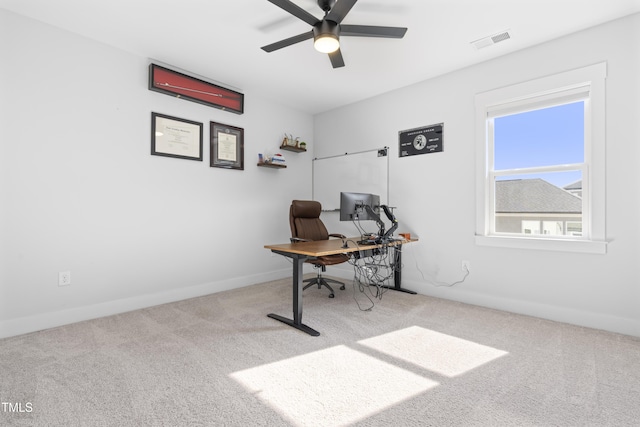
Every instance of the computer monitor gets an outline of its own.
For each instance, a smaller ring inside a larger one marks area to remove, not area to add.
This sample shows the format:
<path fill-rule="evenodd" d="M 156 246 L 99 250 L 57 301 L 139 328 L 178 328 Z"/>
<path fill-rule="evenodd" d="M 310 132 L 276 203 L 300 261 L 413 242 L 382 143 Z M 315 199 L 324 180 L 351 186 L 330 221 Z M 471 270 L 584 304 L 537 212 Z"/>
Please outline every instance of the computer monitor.
<path fill-rule="evenodd" d="M 340 221 L 367 220 L 376 220 L 376 218 L 371 217 L 364 206 L 368 205 L 376 214 L 379 210 L 380 204 L 380 196 L 368 193 L 344 192 L 340 192 Z"/>

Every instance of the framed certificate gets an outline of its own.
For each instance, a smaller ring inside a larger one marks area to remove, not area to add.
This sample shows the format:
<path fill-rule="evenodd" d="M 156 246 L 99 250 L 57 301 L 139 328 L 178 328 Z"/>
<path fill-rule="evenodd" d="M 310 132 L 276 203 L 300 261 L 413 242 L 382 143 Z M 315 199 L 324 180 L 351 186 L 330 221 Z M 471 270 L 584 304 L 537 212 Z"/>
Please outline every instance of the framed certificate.
<path fill-rule="evenodd" d="M 158 113 L 152 112 L 151 143 L 151 154 L 154 155 L 201 161 L 203 160 L 203 125 L 202 123 L 166 115 Z"/>
<path fill-rule="evenodd" d="M 244 129 L 237 127 L 218 123 L 210 122 L 210 166 L 223 168 L 244 170 Z"/>

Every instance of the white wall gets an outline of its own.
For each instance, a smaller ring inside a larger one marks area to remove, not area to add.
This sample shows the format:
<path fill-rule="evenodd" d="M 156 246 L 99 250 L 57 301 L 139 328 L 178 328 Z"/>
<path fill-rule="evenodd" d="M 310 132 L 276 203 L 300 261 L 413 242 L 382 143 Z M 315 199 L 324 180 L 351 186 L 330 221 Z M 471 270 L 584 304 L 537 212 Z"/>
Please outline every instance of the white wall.
<path fill-rule="evenodd" d="M 316 157 L 322 157 L 390 145 L 390 204 L 398 207 L 399 231 L 409 231 L 420 236 L 421 242 L 404 247 L 403 286 L 425 294 L 597 328 L 640 336 L 640 275 L 637 268 L 640 231 L 639 152 L 640 124 L 640 15 L 635 15 L 544 44 L 316 116 L 315 121 Z M 608 254 L 600 255 L 505 249 L 476 246 L 474 240 L 475 208 L 475 174 L 474 95 L 480 92 L 597 63 L 604 61 L 608 64 L 607 93 L 607 185 L 606 219 Z M 402 158 L 398 158 L 398 131 L 444 122 L 444 152 Z M 462 278 L 461 263 L 463 259 L 471 261 L 471 274 L 464 283 L 451 287 L 435 287 L 434 282 L 450 283 Z M 333 267 L 333 273 L 349 277 L 348 270 Z"/>
<path fill-rule="evenodd" d="M 237 115 L 147 90 L 148 60 L 67 32 L 0 10 L 0 130 L 0 320 L 1 337 L 265 281 L 290 274 L 290 264 L 263 248 L 265 243 L 277 243 L 289 236 L 288 207 L 291 199 L 311 197 L 311 153 L 286 155 L 290 165 L 285 171 L 256 167 L 258 152 L 277 149 L 284 131 L 303 137 L 313 146 L 313 117 L 245 93 L 245 114 Z M 204 122 L 204 162 L 198 162 L 150 155 L 151 111 Z M 245 171 L 209 168 L 209 121 L 239 126 L 245 129 Z M 58 287 L 58 271 L 71 270 L 72 285 Z"/>

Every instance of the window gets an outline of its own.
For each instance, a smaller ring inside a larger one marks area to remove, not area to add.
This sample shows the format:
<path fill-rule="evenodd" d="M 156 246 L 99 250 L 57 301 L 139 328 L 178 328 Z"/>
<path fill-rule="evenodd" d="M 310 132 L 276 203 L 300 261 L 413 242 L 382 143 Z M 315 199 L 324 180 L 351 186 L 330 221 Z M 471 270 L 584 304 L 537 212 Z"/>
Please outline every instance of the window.
<path fill-rule="evenodd" d="M 604 63 L 476 95 L 477 159 L 477 220 L 476 241 L 480 244 L 487 245 L 605 253 L 606 249 L 604 230 L 604 83 L 607 65 Z"/>
<path fill-rule="evenodd" d="M 489 226 L 492 234 L 526 234 L 531 237 L 540 235 L 559 237 L 564 236 L 564 222 L 569 221 L 581 223 L 585 211 L 582 198 L 565 188 L 588 186 L 584 153 L 585 141 L 585 116 L 587 112 L 588 91 L 583 88 L 576 93 L 572 93 L 571 98 L 581 98 L 576 102 L 567 101 L 566 94 L 549 99 L 550 106 L 516 113 L 489 111 L 487 143 L 494 148 L 489 159 L 489 177 L 492 193 L 488 196 L 495 200 L 490 211 Z M 534 228 L 530 223 L 538 223 Z"/>

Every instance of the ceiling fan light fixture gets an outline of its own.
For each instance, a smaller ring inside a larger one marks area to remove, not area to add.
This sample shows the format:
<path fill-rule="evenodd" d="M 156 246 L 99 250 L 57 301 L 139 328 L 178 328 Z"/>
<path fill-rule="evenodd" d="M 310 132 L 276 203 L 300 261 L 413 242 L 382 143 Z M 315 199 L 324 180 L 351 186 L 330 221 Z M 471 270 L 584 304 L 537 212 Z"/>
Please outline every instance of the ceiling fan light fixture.
<path fill-rule="evenodd" d="M 335 35 L 325 34 L 314 39 L 314 48 L 318 51 L 324 53 L 330 53 L 336 51 L 340 47 L 338 39 Z"/>
<path fill-rule="evenodd" d="M 314 26 L 313 32 L 314 36 L 314 48 L 318 51 L 324 53 L 330 53 L 336 51 L 340 46 L 338 34 L 339 25 L 331 21 L 324 20 L 318 25 Z"/>

